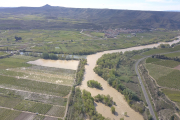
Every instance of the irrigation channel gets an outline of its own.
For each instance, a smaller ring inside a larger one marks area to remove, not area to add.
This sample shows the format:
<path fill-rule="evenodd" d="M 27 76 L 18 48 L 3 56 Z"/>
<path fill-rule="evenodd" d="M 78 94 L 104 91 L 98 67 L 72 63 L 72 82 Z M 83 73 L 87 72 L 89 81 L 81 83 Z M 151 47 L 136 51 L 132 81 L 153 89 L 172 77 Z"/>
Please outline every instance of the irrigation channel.
<path fill-rule="evenodd" d="M 99 103 L 95 103 L 95 105 L 97 112 L 101 114 L 105 117 L 111 118 L 111 120 L 118 120 L 123 117 L 124 117 L 124 113 L 127 112 L 128 114 L 128 116 L 124 119 L 127 120 L 143 120 L 143 116 L 133 110 L 128 104 L 125 100 L 123 95 L 113 88 L 108 85 L 107 81 L 106 81 L 95 73 L 93 70 L 96 65 L 97 60 L 104 54 L 110 53 L 123 52 L 128 51 L 139 50 L 147 48 L 151 48 L 156 47 L 163 43 L 165 44 L 169 44 L 171 45 L 175 43 L 180 42 L 180 37 L 179 35 L 179 39 L 171 42 L 161 42 L 156 44 L 152 44 L 144 46 L 133 47 L 125 49 L 113 50 L 101 52 L 87 56 L 87 64 L 85 67 L 85 71 L 84 78 L 80 87 L 81 90 L 85 89 L 86 90 L 90 92 L 92 96 L 95 96 L 99 94 L 108 95 L 108 94 L 112 97 L 114 102 L 116 102 L 116 107 L 115 105 L 116 113 L 115 115 L 111 113 L 111 108 L 106 106 L 103 104 Z M 99 90 L 94 88 L 89 88 L 87 85 L 87 81 L 90 80 L 95 80 L 102 84 L 103 90 Z M 148 97 L 147 99 L 149 99 Z"/>

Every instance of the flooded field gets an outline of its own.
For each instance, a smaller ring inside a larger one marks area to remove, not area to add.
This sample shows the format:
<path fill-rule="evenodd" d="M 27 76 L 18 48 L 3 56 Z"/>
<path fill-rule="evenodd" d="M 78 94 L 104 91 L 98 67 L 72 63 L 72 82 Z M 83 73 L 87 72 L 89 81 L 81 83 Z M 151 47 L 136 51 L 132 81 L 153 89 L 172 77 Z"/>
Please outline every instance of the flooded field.
<path fill-rule="evenodd" d="M 77 70 L 77 69 L 79 62 L 80 61 L 74 60 L 67 60 L 69 61 L 65 60 L 51 60 L 39 59 L 34 61 L 30 61 L 27 63 L 31 64 L 43 66 L 50 67 L 61 68 L 68 69 Z"/>
<path fill-rule="evenodd" d="M 85 68 L 84 81 L 83 79 L 82 84 L 80 87 L 81 90 L 85 89 L 86 90 L 90 92 L 92 96 L 95 96 L 99 94 L 107 95 L 109 94 L 112 98 L 113 96 L 113 101 L 117 103 L 116 107 L 115 105 L 116 113 L 114 116 L 111 112 L 110 107 L 108 107 L 103 104 L 99 103 L 95 103 L 96 109 L 99 112 L 97 113 L 101 113 L 104 117 L 108 117 L 112 119 L 110 120 L 118 120 L 123 117 L 126 119 L 124 120 L 143 120 L 143 116 L 133 110 L 128 104 L 125 100 L 123 95 L 113 88 L 108 85 L 107 81 L 106 81 L 95 73 L 93 70 L 96 65 L 96 61 L 104 54 L 110 53 L 121 52 L 136 50 L 140 50 L 146 48 L 151 48 L 159 46 L 159 45 L 163 43 L 156 43 L 158 44 L 154 44 L 143 46 L 134 47 L 125 49 L 113 50 L 101 52 L 92 55 L 88 55 L 87 58 L 87 66 L 86 64 Z M 94 88 L 89 88 L 87 85 L 87 81 L 90 80 L 95 80 L 99 82 L 102 85 L 103 89 L 104 90 L 98 90 Z M 179 42 L 180 40 L 178 40 L 171 42 L 165 44 L 171 44 Z M 127 118 L 126 116 L 125 118 L 124 114 L 126 111 L 128 114 Z"/>

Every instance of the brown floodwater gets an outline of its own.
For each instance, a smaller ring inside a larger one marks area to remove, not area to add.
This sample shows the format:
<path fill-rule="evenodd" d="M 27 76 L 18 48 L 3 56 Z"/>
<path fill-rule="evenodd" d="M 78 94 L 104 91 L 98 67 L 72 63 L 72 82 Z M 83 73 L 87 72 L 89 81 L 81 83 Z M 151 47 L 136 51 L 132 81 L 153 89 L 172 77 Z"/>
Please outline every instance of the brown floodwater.
<path fill-rule="evenodd" d="M 87 58 L 87 64 L 85 67 L 85 71 L 84 78 L 80 87 L 81 90 L 85 89 L 86 90 L 90 92 L 92 96 L 95 96 L 99 94 L 108 95 L 108 94 L 112 97 L 114 102 L 116 102 L 117 105 L 115 107 L 116 113 L 114 116 L 111 112 L 110 107 L 108 107 L 103 104 L 99 103 L 95 103 L 95 105 L 97 112 L 101 114 L 105 117 L 108 117 L 112 119 L 110 120 L 118 120 L 123 117 L 126 119 L 124 120 L 143 120 L 143 116 L 136 112 L 131 108 L 130 107 L 126 101 L 125 102 L 124 96 L 115 89 L 109 86 L 107 82 L 102 78 L 96 74 L 93 70 L 93 69 L 96 65 L 96 61 L 104 54 L 110 53 L 121 52 L 136 50 L 140 50 L 146 48 L 151 48 L 159 46 L 162 42 L 160 43 L 143 46 L 133 47 L 125 49 L 113 50 L 101 52 L 92 55 L 88 55 Z M 87 81 L 90 80 L 95 80 L 102 84 L 103 90 L 98 90 L 94 88 L 89 88 L 87 85 Z M 168 42 L 165 44 L 169 44 L 171 45 L 180 41 L 180 40 L 177 40 L 172 42 Z M 125 111 L 129 115 L 126 117 L 123 115 Z"/>
<path fill-rule="evenodd" d="M 58 68 L 68 69 L 77 70 L 79 62 L 78 60 L 67 60 L 69 61 L 65 60 L 52 60 L 38 59 L 39 60 L 31 61 L 30 61 L 26 63 L 37 65 L 49 67 L 53 67 Z"/>

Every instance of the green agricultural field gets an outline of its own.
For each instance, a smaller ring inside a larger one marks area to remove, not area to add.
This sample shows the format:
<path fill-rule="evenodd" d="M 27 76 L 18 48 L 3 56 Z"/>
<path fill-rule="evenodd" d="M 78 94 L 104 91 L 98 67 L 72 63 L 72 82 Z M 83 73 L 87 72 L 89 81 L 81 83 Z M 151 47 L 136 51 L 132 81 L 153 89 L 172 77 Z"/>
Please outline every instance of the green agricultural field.
<path fill-rule="evenodd" d="M 180 62 L 172 60 L 159 60 L 161 61 L 153 62 L 153 64 L 155 64 L 167 67 L 173 68 L 179 65 L 180 65 Z"/>
<path fill-rule="evenodd" d="M 52 67 L 38 66 L 34 65 L 31 67 L 25 68 L 31 71 L 43 72 L 52 74 L 61 75 L 69 75 L 71 77 L 75 77 L 76 70 L 67 69 L 57 68 Z"/>
<path fill-rule="evenodd" d="M 9 88 L 13 88 L 27 91 L 36 92 L 46 94 L 60 96 L 64 96 L 68 95 L 71 89 L 71 87 L 70 86 L 66 86 L 53 84 L 42 82 L 35 81 L 22 79 L 18 79 L 13 77 L 2 76 L 1 74 L 0 78 L 1 76 L 1 80 L 0 82 L 1 86 L 7 87 Z"/>
<path fill-rule="evenodd" d="M 0 56 L 2 56 L 6 54 L 5 52 L 0 52 Z"/>
<path fill-rule="evenodd" d="M 167 67 L 162 66 L 149 63 L 145 65 L 147 66 L 146 67 L 149 72 L 149 73 L 154 79 L 158 80 L 159 78 L 164 76 L 174 71 L 175 70 Z"/>
<path fill-rule="evenodd" d="M 179 70 L 175 70 L 168 67 L 166 67 L 159 65 L 149 63 L 145 65 L 147 66 L 146 67 L 149 72 L 149 73 L 157 82 L 157 84 L 163 87 L 171 88 L 180 89 L 179 87 L 180 85 L 180 79 L 179 81 L 180 76 L 180 72 Z"/>
<path fill-rule="evenodd" d="M 180 84 L 180 78 L 179 80 L 180 76 L 180 71 L 179 70 L 175 70 L 170 73 L 163 76 L 158 79 L 157 78 L 157 82 L 160 86 L 164 86 L 165 87 L 179 89 L 180 91 L 180 86 L 179 88 Z"/>
<path fill-rule="evenodd" d="M 35 113 L 44 114 L 45 114 L 50 110 L 53 105 L 41 103 L 37 102 L 24 100 L 25 101 L 23 101 L 16 106 L 15 105 L 14 109 L 23 111 L 27 111 Z"/>
<path fill-rule="evenodd" d="M 10 96 L 3 95 L 0 95 L 0 106 L 5 107 L 12 108 L 13 107 L 22 101 L 23 100 L 19 98 L 15 98 Z"/>
<path fill-rule="evenodd" d="M 10 58 L 12 57 L 8 58 L 0 59 L 0 69 L 3 69 L 1 68 L 5 69 L 9 68 L 24 67 L 28 67 L 32 66 L 32 65 L 25 63 L 28 61 L 26 60 L 14 58 Z"/>
<path fill-rule="evenodd" d="M 27 56 L 23 55 L 15 55 L 11 56 L 11 58 L 20 59 L 28 61 L 32 61 L 38 59 L 38 57 Z"/>
<path fill-rule="evenodd" d="M 161 61 L 161 59 L 153 58 L 150 57 L 146 59 L 146 63 L 151 63 L 159 61 Z"/>
<path fill-rule="evenodd" d="M 57 84 L 62 85 L 60 84 L 67 85 L 72 85 L 74 82 L 74 78 L 70 76 L 72 75 L 63 74 L 65 75 L 50 74 L 42 71 L 36 72 L 38 71 L 32 71 L 25 68 L 14 68 L 16 69 L 0 70 L 0 74 L 14 77 L 23 79 L 27 79 L 32 80 L 45 82 Z"/>
<path fill-rule="evenodd" d="M 165 93 L 170 99 L 178 104 L 178 105 L 180 109 L 180 91 L 171 90 L 167 89 L 163 89 L 163 91 L 162 89 L 163 93 Z"/>
<path fill-rule="evenodd" d="M 49 104 L 64 106 L 66 106 L 67 102 L 67 98 L 65 98 L 58 96 L 54 96 L 42 95 L 37 93 L 33 93 L 26 91 L 20 91 L 12 90 L 8 89 L 0 88 L 1 98 L 2 96 L 1 102 L 2 106 L 5 105 L 8 107 L 10 107 L 16 105 L 17 102 L 18 104 L 18 101 L 22 101 L 19 99 L 25 99 L 33 101 L 33 100 L 36 101 Z M 10 101 L 10 103 L 4 104 L 4 102 L 8 102 L 6 101 Z M 3 96 L 6 96 L 4 99 Z M 14 100 L 12 103 L 11 100 Z"/>
<path fill-rule="evenodd" d="M 131 58 L 137 60 L 143 57 L 144 56 L 139 55 L 135 55 Z"/>
<path fill-rule="evenodd" d="M 179 57 L 180 56 L 180 52 L 175 53 L 165 54 L 165 56 L 170 57 Z"/>
<path fill-rule="evenodd" d="M 137 33 L 136 36 L 130 37 L 126 37 L 132 35 L 130 34 L 123 34 L 123 33 L 117 36 L 117 38 L 113 38 L 105 40 L 106 39 L 98 39 L 103 37 L 105 33 L 95 32 L 89 32 L 89 34 L 93 36 L 97 36 L 99 38 L 89 37 L 85 35 L 81 34 L 80 35 L 80 31 L 76 31 L 54 30 L 9 30 L 2 34 L 0 34 L 0 37 L 3 37 L 3 40 L 0 42 L 4 45 L 12 45 L 8 47 L 8 48 L 13 50 L 25 49 L 25 51 L 40 52 L 48 51 L 49 52 L 64 54 L 82 54 L 80 55 L 87 54 L 91 54 L 96 52 L 108 50 L 121 49 L 134 46 L 145 45 L 155 43 L 162 41 L 170 41 L 174 40 L 177 35 L 178 37 L 178 32 L 174 32 L 170 31 L 164 32 L 157 31 L 153 32 L 141 33 Z M 22 40 L 18 41 L 19 42 L 15 41 L 14 35 L 22 38 Z M 2 47 L 1 49 L 6 50 L 7 48 L 7 47 Z"/>
<path fill-rule="evenodd" d="M 40 115 L 36 115 L 33 119 L 34 120 L 44 120 L 45 116 Z"/>
<path fill-rule="evenodd" d="M 148 56 L 149 55 L 159 54 L 162 53 L 169 52 L 169 49 L 153 49 L 149 51 L 143 53 L 142 55 Z"/>
<path fill-rule="evenodd" d="M 64 117 L 65 109 L 65 107 L 53 106 L 48 112 L 46 115 L 54 116 L 59 117 Z"/>
<path fill-rule="evenodd" d="M 10 110 L 6 109 L 0 108 L 0 120 L 14 120 L 17 116 L 21 114 L 21 112 L 17 111 Z"/>
<path fill-rule="evenodd" d="M 0 36 L 5 36 L 4 37 L 4 38 L 2 42 L 6 43 L 7 42 L 13 42 L 11 43 L 15 42 L 15 40 L 14 36 L 17 36 L 22 38 L 21 43 L 25 43 L 27 42 L 31 43 L 35 42 L 39 43 L 40 42 L 52 42 L 61 41 L 65 40 L 63 41 L 72 40 L 80 40 L 89 39 L 91 38 L 82 34 L 80 34 L 80 31 L 73 31 L 57 30 L 37 30 L 33 29 L 35 30 L 10 30 L 6 31 L 3 35 L 0 34 Z"/>

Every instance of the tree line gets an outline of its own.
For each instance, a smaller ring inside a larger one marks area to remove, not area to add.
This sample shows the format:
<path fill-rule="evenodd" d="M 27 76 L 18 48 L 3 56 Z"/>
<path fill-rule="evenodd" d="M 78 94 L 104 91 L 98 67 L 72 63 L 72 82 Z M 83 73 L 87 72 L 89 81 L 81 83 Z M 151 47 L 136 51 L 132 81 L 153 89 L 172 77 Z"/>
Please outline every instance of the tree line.
<path fill-rule="evenodd" d="M 168 57 L 164 55 L 152 55 L 152 58 L 163 59 L 168 60 L 172 60 L 180 62 L 180 58 L 176 57 Z"/>

